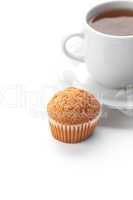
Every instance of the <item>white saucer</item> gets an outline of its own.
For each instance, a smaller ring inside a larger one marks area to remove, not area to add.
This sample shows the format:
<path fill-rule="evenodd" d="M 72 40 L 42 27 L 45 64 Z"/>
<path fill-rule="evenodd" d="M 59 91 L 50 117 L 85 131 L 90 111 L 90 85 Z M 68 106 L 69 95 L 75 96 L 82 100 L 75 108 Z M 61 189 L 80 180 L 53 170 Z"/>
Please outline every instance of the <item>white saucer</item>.
<path fill-rule="evenodd" d="M 59 88 L 57 88 L 57 92 L 60 88 L 60 90 L 66 87 L 74 86 L 75 87 L 79 87 L 85 89 L 89 91 L 97 97 L 101 103 L 101 104 L 113 109 L 117 109 L 121 111 L 123 113 L 129 116 L 133 117 L 133 86 L 130 86 L 125 89 L 113 89 L 107 88 L 98 83 L 92 79 L 91 75 L 88 75 L 88 73 L 85 69 L 84 71 L 84 67 L 77 67 L 76 70 L 76 72 L 71 70 L 65 70 L 61 75 L 61 77 L 58 77 L 58 82 Z"/>
<path fill-rule="evenodd" d="M 84 88 L 90 91 L 100 100 L 102 104 L 114 109 L 125 110 L 133 110 L 133 86 L 130 86 L 125 89 L 114 89 L 106 88 L 95 81 L 90 77 L 89 77 L 86 82 L 85 82 L 80 85 L 79 83 L 79 86 Z"/>

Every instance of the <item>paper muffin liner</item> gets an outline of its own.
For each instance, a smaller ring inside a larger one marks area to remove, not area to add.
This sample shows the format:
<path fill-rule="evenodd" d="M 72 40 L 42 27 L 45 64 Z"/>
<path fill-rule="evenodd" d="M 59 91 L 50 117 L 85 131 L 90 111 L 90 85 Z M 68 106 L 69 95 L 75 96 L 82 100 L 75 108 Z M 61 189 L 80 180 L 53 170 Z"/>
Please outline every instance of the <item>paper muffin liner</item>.
<path fill-rule="evenodd" d="M 49 117 L 49 122 L 52 134 L 54 138 L 62 142 L 67 143 L 77 143 L 82 141 L 86 139 L 90 136 L 91 136 L 98 122 L 101 115 L 101 111 L 98 116 L 94 119 L 85 123 L 74 125 L 70 125 L 62 124 L 50 118 Z"/>

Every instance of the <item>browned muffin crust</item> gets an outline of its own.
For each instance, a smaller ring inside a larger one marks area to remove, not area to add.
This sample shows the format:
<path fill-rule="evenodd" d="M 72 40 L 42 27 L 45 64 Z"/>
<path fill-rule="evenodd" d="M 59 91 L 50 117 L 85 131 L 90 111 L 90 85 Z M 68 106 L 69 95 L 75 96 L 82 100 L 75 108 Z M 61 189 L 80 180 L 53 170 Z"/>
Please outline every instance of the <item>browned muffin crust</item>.
<path fill-rule="evenodd" d="M 57 122 L 65 124 L 70 124 L 68 125 L 74 124 L 78 124 L 87 122 L 90 120 L 92 120 L 99 114 L 100 110 L 100 105 L 99 101 L 95 98 L 95 96 L 88 92 L 84 90 L 75 88 L 73 87 L 71 87 L 59 92 L 52 98 L 48 104 L 47 108 L 49 117 Z"/>

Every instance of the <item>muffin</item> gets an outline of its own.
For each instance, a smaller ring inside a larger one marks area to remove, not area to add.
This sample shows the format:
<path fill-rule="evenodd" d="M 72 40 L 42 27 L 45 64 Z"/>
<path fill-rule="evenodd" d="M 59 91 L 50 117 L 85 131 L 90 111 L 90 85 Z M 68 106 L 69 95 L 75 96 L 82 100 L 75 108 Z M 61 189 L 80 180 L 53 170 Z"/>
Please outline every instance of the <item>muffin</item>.
<path fill-rule="evenodd" d="M 48 104 L 47 109 L 49 118 L 49 122 L 51 129 L 52 134 L 54 138 L 60 141 L 67 143 L 77 143 L 82 141 L 88 138 L 93 132 L 96 126 L 100 116 L 101 112 L 101 106 L 99 102 L 95 97 L 95 96 L 88 92 L 84 90 L 72 87 L 68 88 L 66 88 L 66 89 L 55 94 Z"/>

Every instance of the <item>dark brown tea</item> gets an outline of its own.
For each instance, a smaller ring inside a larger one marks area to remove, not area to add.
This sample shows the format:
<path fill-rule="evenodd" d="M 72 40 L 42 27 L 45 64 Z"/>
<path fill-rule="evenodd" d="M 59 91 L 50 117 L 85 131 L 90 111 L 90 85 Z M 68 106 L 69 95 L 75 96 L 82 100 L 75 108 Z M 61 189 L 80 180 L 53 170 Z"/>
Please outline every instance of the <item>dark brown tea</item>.
<path fill-rule="evenodd" d="M 118 10 L 110 10 L 102 13 L 98 15 L 93 17 L 89 20 L 88 19 L 88 24 L 96 30 L 103 33 L 114 35 L 124 36 L 133 35 L 133 10 L 124 10 L 120 9 Z"/>

